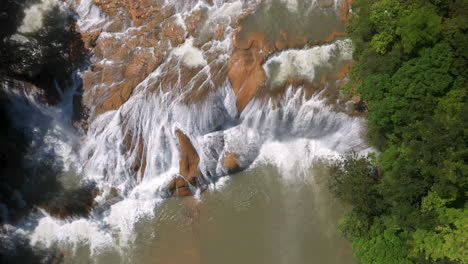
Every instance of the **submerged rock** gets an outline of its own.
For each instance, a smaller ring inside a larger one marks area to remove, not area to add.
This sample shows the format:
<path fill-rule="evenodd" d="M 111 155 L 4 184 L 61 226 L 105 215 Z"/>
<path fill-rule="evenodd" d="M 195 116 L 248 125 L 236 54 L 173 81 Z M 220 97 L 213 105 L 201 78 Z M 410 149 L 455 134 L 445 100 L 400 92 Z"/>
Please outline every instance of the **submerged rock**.
<path fill-rule="evenodd" d="M 83 186 L 76 189 L 59 191 L 59 193 L 53 193 L 52 197 L 44 203 L 38 205 L 38 207 L 43 209 L 53 216 L 57 218 L 64 219 L 70 217 L 87 217 L 95 205 L 94 199 L 98 194 L 98 190 L 91 185 L 87 186 Z"/>

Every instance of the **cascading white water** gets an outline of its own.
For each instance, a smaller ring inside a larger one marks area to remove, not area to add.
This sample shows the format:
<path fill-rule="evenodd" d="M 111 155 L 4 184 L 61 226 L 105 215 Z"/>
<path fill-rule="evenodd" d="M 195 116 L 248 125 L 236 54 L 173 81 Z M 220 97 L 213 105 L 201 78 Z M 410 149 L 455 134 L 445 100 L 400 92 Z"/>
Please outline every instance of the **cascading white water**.
<path fill-rule="evenodd" d="M 180 130 L 189 137 L 200 158 L 199 169 L 212 189 L 221 187 L 225 181 L 219 181 L 220 177 L 228 175 L 228 170 L 222 166 L 222 159 L 226 153 L 237 153 L 240 167 L 254 167 L 264 163 L 272 164 L 284 171 L 305 170 L 316 160 L 334 158 L 350 150 L 368 152 L 368 147 L 361 138 L 362 120 L 345 114 L 332 111 L 331 107 L 325 105 L 319 93 L 308 99 L 302 89 L 289 87 L 280 99 L 254 98 L 239 115 L 236 105 L 236 96 L 228 79 L 219 87 L 215 87 L 210 70 L 214 63 L 208 63 L 208 52 L 220 53 L 215 62 L 227 65 L 232 48 L 231 40 L 235 30 L 231 26 L 234 16 L 239 16 L 254 5 L 239 1 L 215 1 L 211 7 L 199 1 L 188 1 L 183 4 L 174 4 L 179 23 L 185 23 L 182 18 L 195 9 L 208 8 L 208 18 L 202 27 L 202 31 L 213 31 L 218 22 L 228 25 L 226 37 L 221 40 L 210 40 L 200 48 L 193 45 L 196 39 L 187 38 L 184 43 L 171 49 L 160 66 L 137 85 L 129 99 L 119 109 L 106 112 L 93 118 L 86 135 L 77 142 L 77 134 L 60 125 L 53 124 L 44 139 L 49 141 L 43 146 L 52 146 L 69 163 L 82 168 L 83 180 L 95 181 L 101 192 L 96 199 L 98 205 L 89 218 L 59 220 L 42 211 L 34 216 L 38 222 L 34 228 L 25 228 L 21 231 L 31 238 L 31 244 L 49 247 L 56 244 L 61 246 L 74 248 L 84 243 L 89 245 L 92 255 L 109 249 L 119 251 L 122 255 L 135 238 L 134 227 L 141 219 L 154 217 L 165 198 L 167 184 L 179 174 L 180 147 L 175 131 Z M 291 76 L 306 76 L 313 79 L 316 68 L 331 66 L 333 60 L 350 60 L 350 40 L 339 40 L 334 43 L 302 50 L 288 50 L 271 56 L 263 66 L 270 83 L 281 83 Z M 181 67 L 202 68 L 192 79 L 205 78 L 206 86 L 212 88 L 203 101 L 191 104 L 186 104 L 186 98 L 197 89 L 193 81 L 182 87 L 180 80 L 172 87 L 153 87 L 170 71 L 180 71 Z M 76 10 L 80 17 L 78 24 L 83 31 L 93 28 L 103 30 L 99 38 L 117 37 L 129 33 L 134 27 L 127 28 L 121 32 L 105 32 L 106 18 L 90 0 L 81 0 Z M 106 200 L 113 187 L 118 189 L 122 197 L 112 201 Z M 134 170 L 132 166 L 138 158 L 145 161 L 145 170 Z M 72 102 L 64 100 L 60 105 L 42 111 L 59 111 Z M 287 7 L 293 10 L 297 7 L 297 1 L 287 1 Z M 279 73 L 275 74 L 270 70 L 273 65 L 279 66 Z M 61 113 L 57 115 L 71 116 L 71 112 Z M 79 145 L 79 150 L 73 153 L 72 148 Z M 105 59 L 102 64 L 114 62 Z M 61 141 L 69 135 L 75 136 Z M 140 141 L 144 147 L 140 152 Z M 27 111 L 19 108 L 18 113 Z"/>
<path fill-rule="evenodd" d="M 60 102 L 54 106 L 50 106 L 43 102 L 37 99 L 37 94 L 25 90 L 22 83 L 13 83 L 13 85 L 4 84 L 2 88 L 4 92 L 8 94 L 10 101 L 9 113 L 13 118 L 14 125 L 29 136 L 31 140 L 31 150 L 29 150 L 30 160 L 39 163 L 45 159 L 52 159 L 66 171 L 78 163 L 78 158 L 73 148 L 79 143 L 80 133 L 72 125 L 71 118 L 73 111 L 73 98 L 77 93 L 79 86 L 78 75 L 74 73 L 72 79 L 74 80 L 72 86 L 63 92 L 55 82 L 56 89 L 59 93 L 60 97 Z"/>

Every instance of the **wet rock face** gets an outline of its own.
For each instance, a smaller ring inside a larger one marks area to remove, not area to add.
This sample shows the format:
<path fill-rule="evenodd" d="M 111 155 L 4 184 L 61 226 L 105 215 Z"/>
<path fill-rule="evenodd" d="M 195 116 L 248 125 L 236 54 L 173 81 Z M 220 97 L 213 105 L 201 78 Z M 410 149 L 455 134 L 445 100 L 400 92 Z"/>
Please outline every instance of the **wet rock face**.
<path fill-rule="evenodd" d="M 234 172 L 239 170 L 240 168 L 238 159 L 238 155 L 235 153 L 226 153 L 224 157 L 223 166 L 230 172 Z"/>
<path fill-rule="evenodd" d="M 179 141 L 181 154 L 180 163 L 179 161 L 180 175 L 183 177 L 178 177 L 173 180 L 169 185 L 169 189 L 170 193 L 174 196 L 185 196 L 192 195 L 192 191 L 190 190 L 190 186 L 196 187 L 200 187 L 199 178 L 201 174 L 198 167 L 200 160 L 200 158 L 196 150 L 193 146 L 189 138 L 181 131 L 177 129 L 176 133 Z"/>
<path fill-rule="evenodd" d="M 246 49 L 237 49 L 230 58 L 229 71 L 229 78 L 237 97 L 237 107 L 240 113 L 253 98 L 261 88 L 265 85 L 266 77 L 265 73 L 262 67 L 264 61 L 265 53 L 259 43 L 255 42 L 251 46 Z"/>
<path fill-rule="evenodd" d="M 242 112 L 246 105 L 255 97 L 265 97 L 274 96 L 285 90 L 287 86 L 300 87 L 304 87 L 312 93 L 331 84 L 334 85 L 334 81 L 343 79 L 345 75 L 329 76 L 323 75 L 321 79 L 326 81 L 314 83 L 302 77 L 298 78 L 290 75 L 288 79 L 280 88 L 273 89 L 270 84 L 266 83 L 267 79 L 263 66 L 266 59 L 280 52 L 290 49 L 301 49 L 307 46 L 311 47 L 334 42 L 336 39 L 345 35 L 341 24 L 329 31 L 312 34 L 301 28 L 296 32 L 288 32 L 286 28 L 263 29 L 263 31 L 257 31 L 259 23 L 255 21 L 265 19 L 265 12 L 258 11 L 247 13 L 239 19 L 238 28 L 233 40 L 234 51 L 230 57 L 229 68 L 229 79 L 237 96 L 237 105 L 239 112 Z M 340 20 L 343 22 L 348 19 L 350 1 L 347 1 L 341 8 Z M 318 7 L 327 10 L 333 10 L 334 1 L 318 1 Z M 292 14 L 286 12 L 284 15 L 290 16 Z M 273 5 L 278 4 L 277 1 L 273 1 Z M 274 26 L 278 23 L 270 21 Z M 295 16 L 301 16 L 299 11 Z M 339 91 L 335 88 L 335 92 Z"/>
<path fill-rule="evenodd" d="M 288 86 L 304 88 L 308 96 L 333 84 L 338 80 L 344 78 L 345 74 L 318 73 L 316 79 L 310 81 L 305 74 L 287 76 L 278 88 L 272 86 L 267 75 L 266 62 L 278 53 L 292 49 L 310 49 L 315 46 L 333 42 L 343 35 L 343 26 L 333 1 L 323 0 L 313 7 L 332 10 L 334 25 L 309 35 L 307 27 L 294 31 L 282 26 L 283 20 L 257 24 L 274 25 L 273 30 L 256 28 L 255 21 L 262 8 L 266 8 L 268 4 L 264 1 L 231 1 L 227 3 L 207 1 L 187 1 L 183 3 L 173 4 L 169 1 L 147 0 L 92 0 L 99 8 L 103 21 L 90 27 L 82 27 L 82 38 L 85 45 L 92 50 L 91 66 L 82 74 L 84 91 L 83 104 L 90 110 L 89 123 L 97 120 L 97 116 L 117 109 L 124 126 L 119 128 L 125 138 L 123 156 L 132 158 L 127 167 L 143 178 L 145 172 L 152 169 L 155 153 L 149 154 L 147 145 L 152 139 L 144 138 L 138 123 L 127 129 L 125 121 L 144 117 L 135 112 L 135 102 L 147 103 L 149 98 L 164 97 L 163 107 L 170 108 L 174 105 L 195 109 L 218 95 L 226 86 L 230 94 L 220 93 L 225 97 L 235 95 L 236 100 L 233 114 L 229 113 L 229 118 L 236 119 L 244 110 L 253 99 L 280 97 Z M 244 153 L 234 150 L 225 154 L 226 149 L 218 149 L 216 163 L 207 170 L 203 159 L 206 153 L 198 153 L 194 146 L 201 148 L 196 141 L 199 135 L 184 134 L 180 131 L 195 132 L 181 126 L 174 135 L 179 143 L 181 156 L 179 176 L 170 183 L 169 190 L 172 195 L 191 195 L 190 186 L 200 186 L 200 170 L 223 174 L 234 172 L 247 166 L 250 161 Z M 337 89 L 329 89 L 330 98 L 336 101 Z M 209 133 L 216 131 L 220 127 L 212 127 Z M 274 0 L 273 3 L 285 5 L 282 1 Z M 284 10 L 277 9 L 276 11 L 283 15 Z M 229 107 L 234 104 L 229 100 Z M 146 117 L 152 114 L 145 112 Z"/>
<path fill-rule="evenodd" d="M 92 185 L 86 185 L 76 189 L 59 191 L 58 193 L 54 193 L 54 195 L 44 203 L 40 204 L 37 206 L 45 210 L 51 215 L 58 218 L 63 219 L 70 217 L 87 217 L 93 208 L 95 204 L 94 199 L 97 196 L 98 192 Z"/>

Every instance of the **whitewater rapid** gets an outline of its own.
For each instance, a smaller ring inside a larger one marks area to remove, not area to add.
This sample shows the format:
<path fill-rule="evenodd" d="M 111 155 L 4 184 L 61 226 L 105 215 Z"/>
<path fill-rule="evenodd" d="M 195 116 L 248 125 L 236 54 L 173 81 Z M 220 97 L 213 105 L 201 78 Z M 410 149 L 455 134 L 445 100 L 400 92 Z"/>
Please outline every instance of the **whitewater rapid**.
<path fill-rule="evenodd" d="M 291 175 L 305 175 L 312 164 L 337 158 L 351 150 L 365 153 L 370 150 L 361 136 L 365 121 L 333 110 L 324 100 L 321 92 L 308 97 L 302 88 L 287 87 L 286 91 L 278 98 L 254 98 L 240 114 L 236 106 L 236 96 L 228 79 L 218 88 L 210 78 L 210 65 L 207 61 L 208 52 L 195 46 L 193 38 L 187 38 L 183 44 L 172 48 L 163 63 L 139 83 L 128 100 L 116 110 L 108 111 L 92 119 L 87 132 L 83 134 L 71 126 L 72 101 L 76 88 L 66 90 L 62 95 L 62 102 L 55 106 L 45 106 L 27 94 L 14 96 L 27 99 L 13 100 L 12 116 L 24 116 L 17 126 L 39 131 L 35 126 L 44 125 L 43 120 L 49 120 L 47 128 L 41 127 L 42 132 L 36 136 L 40 150 L 34 151 L 39 157 L 45 153 L 52 153 L 65 164 L 64 171 L 73 169 L 85 181 L 95 182 L 100 192 L 96 198 L 97 205 L 88 218 L 56 219 L 42 210 L 32 214 L 25 222 L 34 221 L 35 225 L 21 225 L 14 231 L 29 238 L 31 245 L 48 248 L 55 246 L 74 249 L 84 244 L 89 245 L 91 256 L 110 250 L 116 250 L 122 254 L 131 246 L 135 239 L 135 225 L 143 219 L 154 218 L 158 213 L 158 208 L 168 197 L 167 184 L 179 175 L 180 147 L 175 131 L 179 130 L 189 137 L 200 158 L 199 168 L 209 191 L 219 190 L 229 183 L 229 172 L 221 165 L 225 153 L 236 153 L 239 158 L 238 162 L 242 168 L 252 169 L 264 164 L 269 164 L 279 169 L 287 182 Z M 352 43 L 346 39 L 314 47 L 283 51 L 273 55 L 262 65 L 270 82 L 276 85 L 282 83 L 290 76 L 304 76 L 314 80 L 316 71 L 331 68 L 336 61 L 351 60 Z M 227 65 L 232 48 L 232 39 L 235 29 L 230 27 L 234 16 L 238 16 L 254 6 L 241 1 L 213 1 L 214 5 L 209 7 L 208 18 L 201 31 L 212 31 L 218 23 L 225 23 L 227 35 L 223 40 L 210 40 L 210 49 L 222 54 L 217 60 Z M 194 79 L 205 78 L 206 85 L 213 88 L 204 100 L 195 104 L 186 104 L 185 100 L 195 88 L 194 81 L 183 87 L 178 83 L 173 87 L 160 87 L 155 91 L 149 89 L 171 71 L 176 71 L 172 65 L 201 69 Z M 81 0 L 75 9 L 79 16 L 78 24 L 81 30 L 104 30 L 100 38 L 118 37 L 129 33 L 136 28 L 130 27 L 121 32 L 105 32 L 108 18 L 89 0 Z M 43 0 L 41 4 L 28 10 L 23 31 L 33 30 L 41 24 L 27 17 L 30 12 L 38 12 L 42 9 L 50 9 L 53 1 Z M 175 5 L 179 20 L 193 9 L 208 8 L 202 1 L 188 1 L 183 5 Z M 133 171 L 132 166 L 138 159 L 143 159 L 146 165 L 145 170 Z M 297 8 L 297 1 L 283 1 L 294 12 Z M 107 198 L 113 190 L 118 190 L 119 197 L 111 200 Z M 92 63 L 112 64 L 111 59 Z M 40 113 L 39 117 L 24 115 L 32 112 Z M 144 142 L 141 156 L 138 142 Z M 131 144 L 128 150 L 125 145 L 129 137 Z M 275 72 L 271 71 L 275 64 L 280 69 Z M 195 196 L 202 195 L 198 189 Z"/>

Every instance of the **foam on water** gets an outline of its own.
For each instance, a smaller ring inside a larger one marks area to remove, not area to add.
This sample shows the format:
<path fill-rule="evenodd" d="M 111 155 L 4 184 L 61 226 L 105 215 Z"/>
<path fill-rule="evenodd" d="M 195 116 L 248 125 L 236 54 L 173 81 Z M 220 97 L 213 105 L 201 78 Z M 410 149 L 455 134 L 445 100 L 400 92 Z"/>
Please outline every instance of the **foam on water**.
<path fill-rule="evenodd" d="M 79 245 L 85 244 L 89 244 L 90 248 L 92 254 L 105 250 L 112 244 L 112 238 L 111 233 L 101 229 L 97 223 L 84 218 L 68 221 L 59 220 L 49 216 L 44 213 L 46 215 L 40 219 L 38 224 L 30 236 L 32 245 L 40 245 L 44 247 L 51 247 L 58 243 L 61 247 L 66 246 L 73 248 Z M 51 234 L 53 234 L 53 239 L 51 239 Z"/>
<path fill-rule="evenodd" d="M 105 16 L 98 7 L 94 5 L 93 0 L 80 0 L 78 5 L 75 8 L 75 10 L 79 16 L 78 25 L 82 32 L 89 31 L 93 32 L 94 31 L 99 31 L 100 27 L 104 26 L 106 20 Z"/>
<path fill-rule="evenodd" d="M 239 166 L 245 168 L 254 167 L 266 163 L 276 165 L 281 171 L 307 170 L 313 162 L 322 159 L 335 158 L 349 150 L 367 151 L 368 147 L 360 137 L 363 120 L 334 112 L 319 99 L 320 95 L 306 99 L 303 90 L 289 87 L 282 98 L 265 100 L 258 98 L 251 101 L 240 115 L 236 107 L 236 97 L 228 79 L 218 88 L 212 80 L 207 52 L 217 51 L 216 63 L 228 64 L 232 46 L 231 40 L 234 29 L 228 26 L 223 40 L 210 40 L 209 50 L 195 47 L 193 38 L 189 38 L 181 45 L 170 50 L 162 64 L 134 89 L 132 95 L 119 109 L 107 112 L 92 119 L 87 134 L 78 141 L 78 137 L 70 125 L 72 89 L 64 94 L 62 103 L 54 108 L 35 103 L 26 95 L 27 101 L 37 109 L 17 108 L 15 114 L 37 112 L 52 118 L 43 138 L 44 149 L 51 148 L 67 163 L 80 165 L 84 179 L 94 181 L 101 192 L 96 199 L 97 206 L 89 218 L 58 220 L 43 212 L 30 217 L 38 219 L 38 225 L 21 227 L 21 231 L 31 238 L 31 244 L 47 247 L 55 245 L 74 248 L 87 243 L 94 255 L 110 249 L 123 253 L 135 241 L 135 224 L 146 218 L 154 218 L 158 213 L 158 207 L 167 196 L 166 186 L 175 177 L 179 177 L 180 146 L 175 131 L 180 130 L 189 137 L 200 158 L 199 166 L 209 190 L 215 190 L 229 184 L 228 171 L 223 165 L 223 156 L 228 153 L 237 153 Z M 292 76 L 313 78 L 318 67 L 328 67 L 336 61 L 351 59 L 350 40 L 339 40 L 334 43 L 302 50 L 288 50 L 270 57 L 265 64 L 264 68 L 270 81 L 280 83 Z M 179 23 L 183 24 L 183 17 L 192 9 L 207 8 L 208 17 L 201 31 L 213 31 L 217 23 L 229 25 L 235 22 L 233 18 L 245 12 L 250 4 L 240 1 L 216 1 L 209 7 L 199 1 L 187 1 L 175 7 Z M 177 72 L 179 67 L 201 68 L 194 78 L 203 78 L 211 90 L 201 102 L 187 104 L 186 99 L 195 91 L 194 80 L 183 86 L 178 80 L 173 87 L 154 87 L 170 72 Z M 80 17 L 78 24 L 82 30 L 105 28 L 105 18 L 91 0 L 81 0 L 76 10 Z M 137 28 L 127 28 L 121 32 L 102 32 L 99 38 L 124 36 Z M 121 197 L 109 201 L 107 197 L 113 188 L 117 188 Z M 133 169 L 136 162 L 145 165 L 145 169 Z M 298 1 L 288 1 L 288 7 L 296 8 Z M 33 117 L 25 117 L 25 122 L 35 124 Z M 76 156 L 73 147 L 79 142 L 80 147 Z M 101 64 L 113 64 L 108 60 L 104 59 Z"/>
<path fill-rule="evenodd" d="M 347 39 L 345 40 L 338 40 L 334 43 L 301 50 L 287 50 L 274 55 L 267 60 L 263 67 L 269 80 L 273 87 L 283 84 L 289 77 L 300 77 L 309 79 L 311 81 L 316 77 L 316 71 L 322 68 L 328 69 L 335 65 L 341 61 L 350 60 L 352 57 L 352 45 L 351 40 Z"/>
<path fill-rule="evenodd" d="M 59 11 L 64 11 L 65 4 L 56 0 L 41 0 L 40 2 L 31 6 L 24 11 L 25 15 L 23 19 L 22 23 L 17 32 L 24 33 L 31 33 L 36 31 L 43 27 L 43 21 L 45 17 L 48 12 L 52 11 L 53 8 L 58 8 Z"/>
<path fill-rule="evenodd" d="M 63 93 L 56 83 L 56 87 L 61 99 L 57 105 L 50 106 L 38 100 L 36 94 L 28 92 L 21 88 L 8 86 L 4 83 L 2 88 L 9 96 L 10 101 L 9 114 L 12 118 L 14 125 L 21 130 L 27 133 L 31 140 L 31 149 L 29 154 L 31 159 L 36 162 L 40 162 L 51 157 L 61 166 L 67 171 L 77 162 L 77 158 L 72 148 L 79 142 L 80 133 L 72 126 L 71 118 L 73 111 L 73 97 L 77 92 L 79 84 L 76 74 L 74 74 L 74 84 Z"/>
<path fill-rule="evenodd" d="M 282 3 L 286 4 L 287 8 L 291 11 L 293 12 L 297 12 L 298 10 L 298 0 L 281 0 Z"/>
<path fill-rule="evenodd" d="M 174 55 L 175 55 L 181 58 L 182 62 L 186 65 L 190 67 L 202 66 L 207 64 L 206 60 L 204 59 L 203 54 L 201 50 L 193 46 L 193 38 L 190 38 L 182 45 L 173 50 Z"/>

